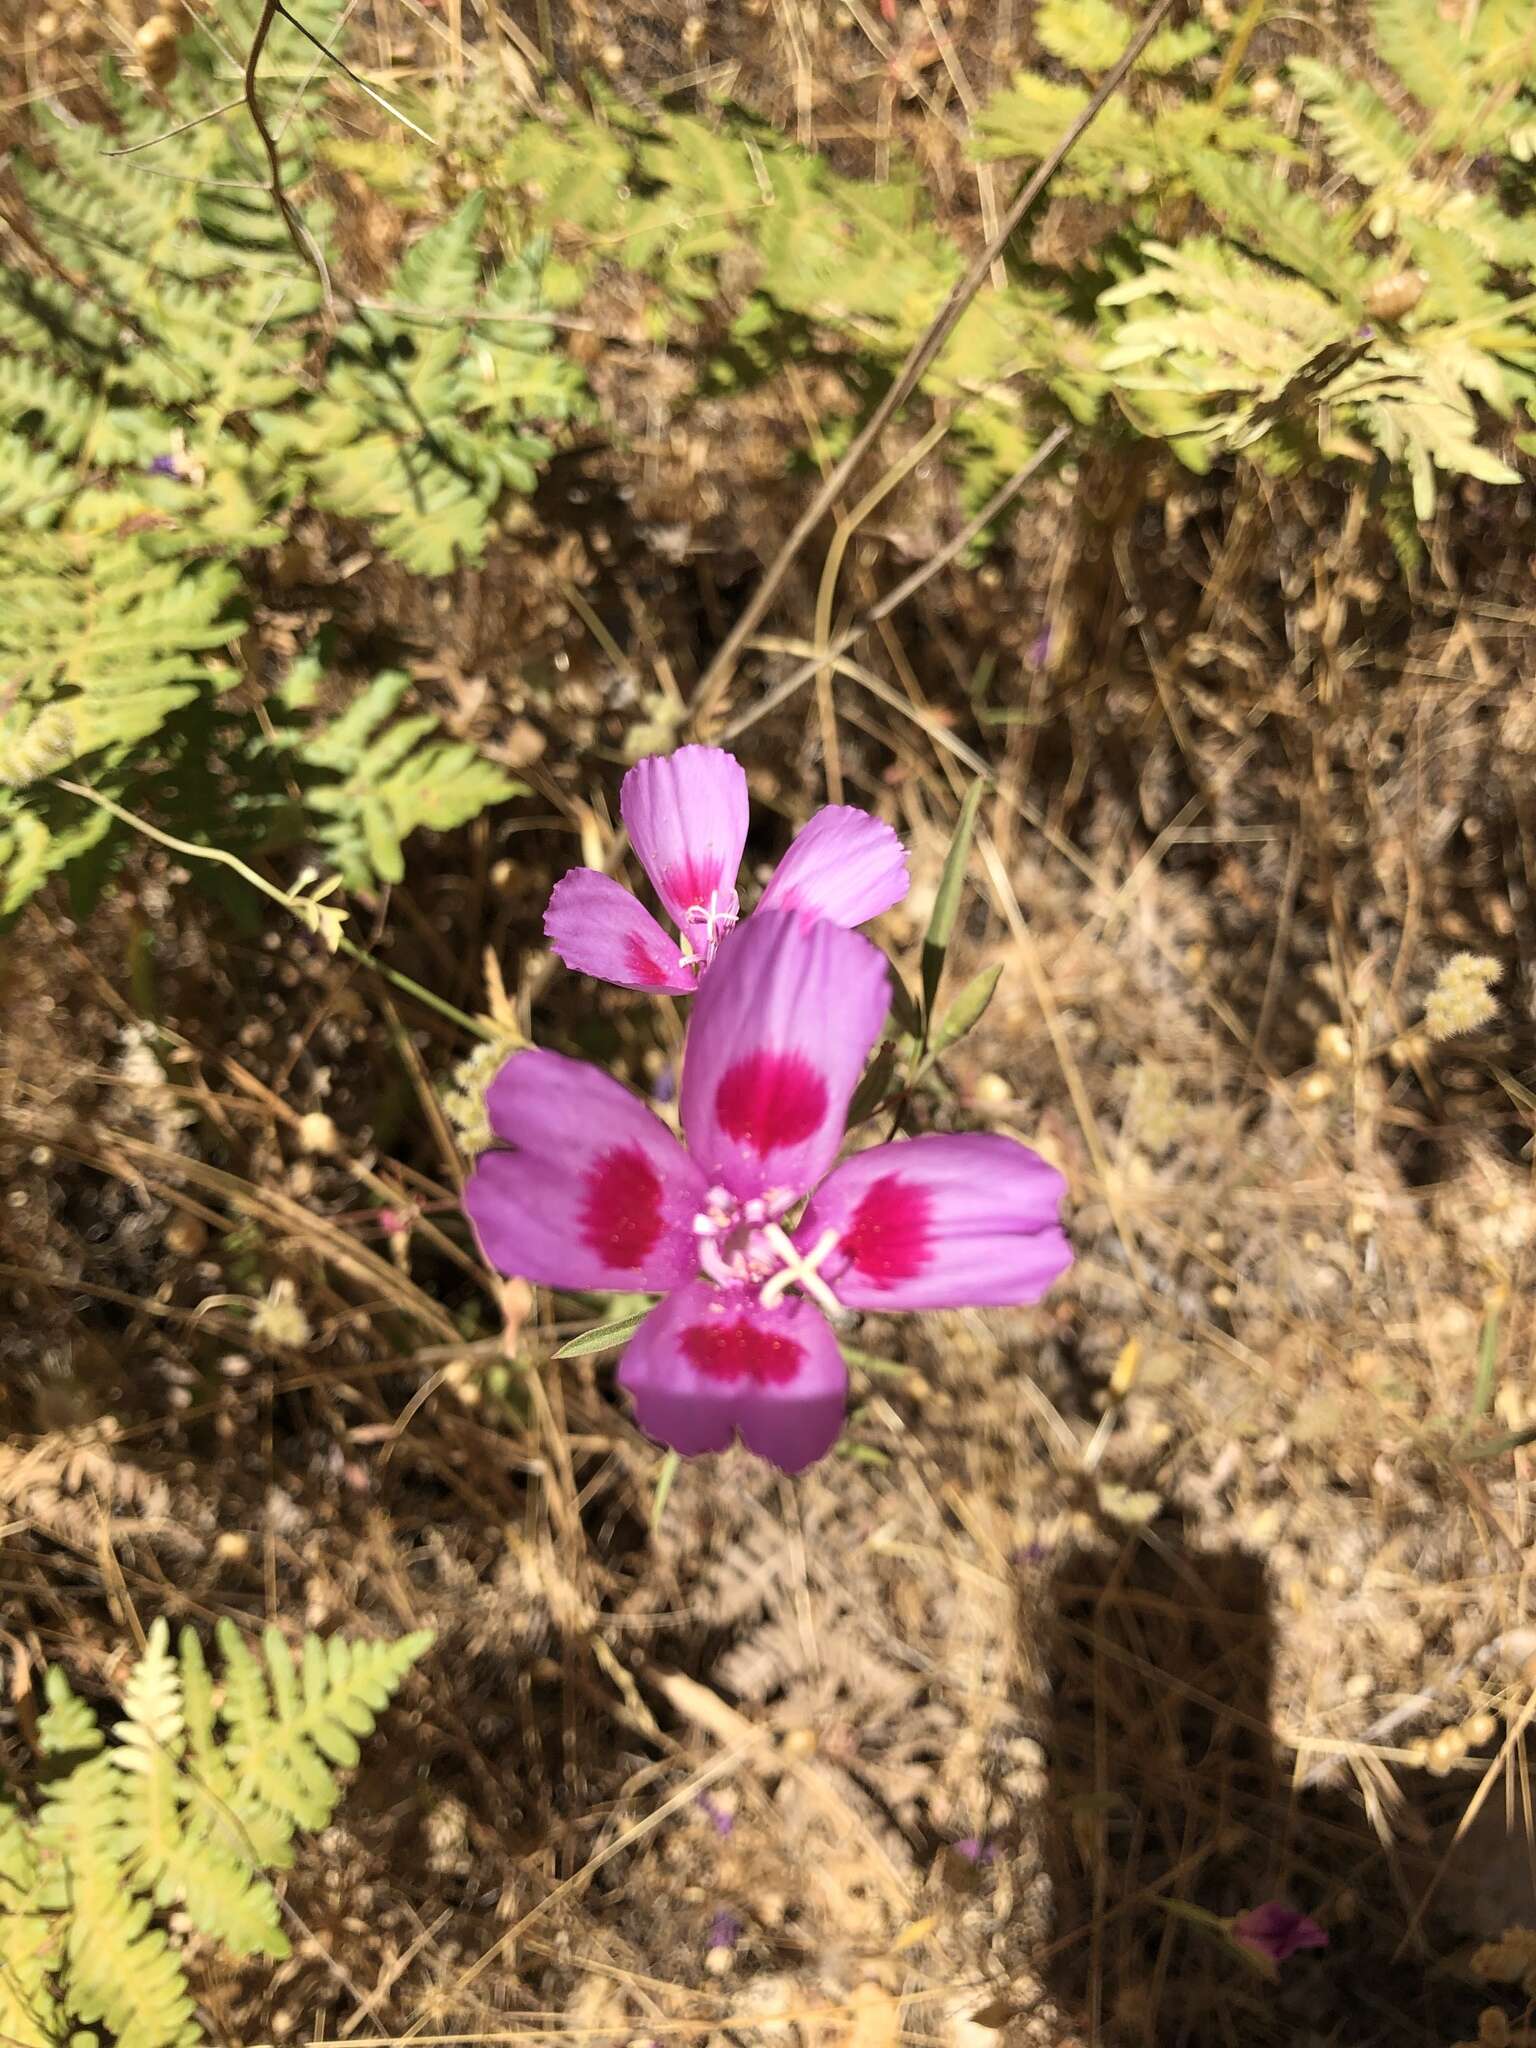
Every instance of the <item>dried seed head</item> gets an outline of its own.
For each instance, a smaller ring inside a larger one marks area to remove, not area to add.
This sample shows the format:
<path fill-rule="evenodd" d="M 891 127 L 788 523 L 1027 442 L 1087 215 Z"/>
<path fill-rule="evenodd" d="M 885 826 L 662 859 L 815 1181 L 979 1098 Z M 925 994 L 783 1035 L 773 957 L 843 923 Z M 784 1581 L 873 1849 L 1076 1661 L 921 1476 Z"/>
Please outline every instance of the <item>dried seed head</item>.
<path fill-rule="evenodd" d="M 154 14 L 140 27 L 135 36 L 135 46 L 146 76 L 156 86 L 164 86 L 175 77 L 179 64 L 178 38 L 179 30 L 177 23 L 167 13 Z"/>
<path fill-rule="evenodd" d="M 1349 1035 L 1340 1023 L 1332 1022 L 1321 1027 L 1316 1038 L 1316 1050 L 1319 1061 L 1325 1065 L 1343 1069 L 1348 1067 L 1352 1060 L 1352 1045 Z"/>
<path fill-rule="evenodd" d="M 1482 1028 L 1498 1015 L 1499 1003 L 1491 991 L 1502 975 L 1501 963 L 1491 957 L 1462 953 L 1454 956 L 1442 967 L 1424 1008 L 1424 1026 L 1431 1039 L 1441 1041 Z"/>
<path fill-rule="evenodd" d="M 178 1258 L 195 1258 L 202 1252 L 207 1240 L 207 1228 L 200 1218 L 186 1214 L 177 1214 L 167 1224 L 164 1236 L 165 1247 Z"/>
<path fill-rule="evenodd" d="M 283 1348 L 302 1349 L 310 1340 L 311 1328 L 308 1318 L 298 1302 L 294 1282 L 285 1276 L 274 1281 L 265 1299 L 257 1305 L 251 1320 L 252 1334 L 260 1341 Z"/>
<path fill-rule="evenodd" d="M 1398 321 L 1416 308 L 1423 296 L 1428 280 L 1424 271 L 1409 268 L 1377 280 L 1366 296 L 1365 309 L 1371 318 L 1390 322 Z"/>

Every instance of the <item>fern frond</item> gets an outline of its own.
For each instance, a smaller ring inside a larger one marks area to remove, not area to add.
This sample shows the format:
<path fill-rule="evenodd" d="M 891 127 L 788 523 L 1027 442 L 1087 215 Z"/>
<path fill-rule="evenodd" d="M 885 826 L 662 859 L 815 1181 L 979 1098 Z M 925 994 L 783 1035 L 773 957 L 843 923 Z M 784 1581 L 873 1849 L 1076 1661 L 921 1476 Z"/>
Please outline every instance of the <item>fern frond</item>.
<path fill-rule="evenodd" d="M 1035 15 L 1035 34 L 1043 47 L 1064 64 L 1094 76 L 1109 69 L 1120 58 L 1137 24 L 1108 0 L 1043 0 Z M 1201 23 L 1191 22 L 1179 28 L 1159 30 L 1137 61 L 1136 69 L 1164 76 L 1189 64 L 1212 49 L 1215 39 Z"/>
<path fill-rule="evenodd" d="M 1371 190 L 1393 186 L 1411 176 L 1421 144 L 1374 89 L 1363 82 L 1348 79 L 1332 66 L 1308 57 L 1291 58 L 1287 69 L 1337 163 L 1351 177 Z"/>
<path fill-rule="evenodd" d="M 1242 243 L 1317 286 L 1358 315 L 1369 265 L 1353 244 L 1347 224 L 1327 213 L 1311 195 L 1285 186 L 1283 181 L 1254 165 L 1227 159 L 1212 152 L 1199 152 L 1189 161 L 1189 177 L 1204 206 Z"/>
<path fill-rule="evenodd" d="M 54 2048 L 59 2039 L 61 2017 L 51 1978 L 58 1962 L 58 1923 L 43 1910 L 38 1859 L 30 1834 L 13 1807 L 0 1800 L 0 2039 L 11 2048 Z"/>
<path fill-rule="evenodd" d="M 37 1825 L 38 1846 L 62 1863 L 69 1904 L 65 1919 L 60 1998 L 70 2013 L 87 2026 L 105 2020 L 121 2048 L 194 2048 L 200 2036 L 184 1974 L 165 1934 L 152 1923 L 151 1905 L 123 1882 L 122 1779 L 110 1756 L 96 1756 L 55 1782 Z"/>
<path fill-rule="evenodd" d="M 1429 116 L 1429 135 L 1435 147 L 1473 155 L 1501 141 L 1511 122 L 1510 94 L 1500 89 L 1499 69 L 1475 64 L 1471 48 L 1433 0 L 1374 0 L 1372 11 L 1375 50 Z"/>
<path fill-rule="evenodd" d="M 356 1761 L 356 1737 L 369 1733 L 406 1672 L 431 1643 L 431 1632 L 418 1632 L 394 1641 L 351 1643 L 336 1637 L 325 1647 L 312 1637 L 305 1650 L 301 1683 L 281 1633 L 270 1627 L 263 1636 L 264 1664 L 256 1660 L 233 1623 L 225 1619 L 219 1625 L 218 1638 L 226 1669 L 226 1693 L 221 1715 L 229 1732 L 228 1753 L 238 1792 L 248 1794 L 295 1825 L 315 1829 L 327 1824 L 339 1793 L 328 1763 Z"/>
<path fill-rule="evenodd" d="M 104 1740 L 94 1710 L 75 1695 L 62 1667 L 49 1667 L 45 1682 L 45 1692 L 49 1707 L 38 1721 L 38 1743 L 43 1754 L 51 1756 L 86 1755 L 100 1750 Z"/>

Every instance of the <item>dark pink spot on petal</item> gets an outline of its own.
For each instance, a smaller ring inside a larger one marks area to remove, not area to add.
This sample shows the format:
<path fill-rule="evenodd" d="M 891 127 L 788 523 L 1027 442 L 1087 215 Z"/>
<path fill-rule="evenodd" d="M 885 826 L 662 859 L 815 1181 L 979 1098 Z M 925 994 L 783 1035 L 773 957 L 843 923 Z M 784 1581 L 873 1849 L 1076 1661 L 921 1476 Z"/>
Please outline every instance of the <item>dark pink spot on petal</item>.
<path fill-rule="evenodd" d="M 712 893 L 724 891 L 728 882 L 718 862 L 682 861 L 666 869 L 662 877 L 665 893 L 675 902 L 690 908 L 696 906 L 708 909 Z"/>
<path fill-rule="evenodd" d="M 877 1287 L 887 1287 L 915 1278 L 928 1264 L 932 1246 L 931 1199 L 927 1190 L 892 1173 L 872 1183 L 864 1194 L 843 1235 L 840 1249 L 861 1274 Z"/>
<path fill-rule="evenodd" d="M 757 1050 L 728 1069 L 719 1083 L 715 1105 L 718 1122 L 727 1136 L 760 1155 L 804 1142 L 818 1131 L 829 1109 L 826 1083 L 809 1061 L 799 1054 Z"/>
<path fill-rule="evenodd" d="M 723 1318 L 685 1329 L 680 1340 L 685 1356 L 705 1377 L 733 1384 L 745 1379 L 760 1387 L 786 1385 L 796 1377 L 804 1354 L 801 1345 L 776 1331 L 769 1331 L 746 1319 L 730 1321 Z"/>
<path fill-rule="evenodd" d="M 641 937 L 630 933 L 625 940 L 625 955 L 630 972 L 643 982 L 650 984 L 669 982 L 672 972 L 671 963 L 657 958 Z"/>
<path fill-rule="evenodd" d="M 663 1234 L 662 1182 L 653 1165 L 637 1145 L 604 1152 L 589 1170 L 577 1223 L 587 1244 L 608 1263 L 621 1269 L 638 1267 Z"/>

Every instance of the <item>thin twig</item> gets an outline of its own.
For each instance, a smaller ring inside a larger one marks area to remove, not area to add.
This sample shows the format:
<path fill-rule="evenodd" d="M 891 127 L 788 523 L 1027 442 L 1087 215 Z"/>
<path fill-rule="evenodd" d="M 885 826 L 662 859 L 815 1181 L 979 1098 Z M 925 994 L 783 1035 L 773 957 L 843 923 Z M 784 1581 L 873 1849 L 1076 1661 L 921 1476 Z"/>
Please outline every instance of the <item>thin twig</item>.
<path fill-rule="evenodd" d="M 700 680 L 690 722 L 695 729 L 705 728 L 731 679 L 737 658 L 762 618 L 803 544 L 839 498 L 866 454 L 930 368 L 1017 229 L 1073 147 L 1115 93 L 1173 5 L 1173 0 L 1159 0 L 1090 100 L 1017 194 L 995 233 L 974 260 L 924 334 L 917 340 L 879 404 L 791 531 Z"/>
<path fill-rule="evenodd" d="M 247 103 L 243 94 L 205 111 L 167 130 L 123 148 L 100 151 L 100 155 L 111 158 L 122 158 L 154 147 L 167 140 L 172 139 Z"/>
<path fill-rule="evenodd" d="M 366 95 L 393 117 L 434 148 L 442 147 L 437 140 L 413 121 L 365 80 L 319 38 L 279 0 L 272 0 L 266 11 L 267 15 L 280 14 L 320 51 L 322 56 L 336 66 Z"/>
<path fill-rule="evenodd" d="M 279 13 L 292 20 L 279 0 L 263 0 L 262 10 L 247 54 L 243 77 L 243 96 L 266 155 L 269 172 L 268 191 L 299 254 L 315 273 L 320 284 L 327 319 L 334 319 L 335 298 L 325 257 L 284 190 L 279 149 L 262 112 L 257 91 L 257 68 L 273 23 Z"/>
<path fill-rule="evenodd" d="M 749 709 L 727 725 L 719 737 L 728 742 L 782 704 L 816 674 L 818 667 L 845 654 L 871 627 L 882 621 L 962 553 L 988 526 L 1065 441 L 1070 430 L 1064 424 L 1055 428 L 1017 471 L 995 492 L 978 513 L 933 555 L 884 596 L 871 610 L 821 653 L 805 661 Z"/>

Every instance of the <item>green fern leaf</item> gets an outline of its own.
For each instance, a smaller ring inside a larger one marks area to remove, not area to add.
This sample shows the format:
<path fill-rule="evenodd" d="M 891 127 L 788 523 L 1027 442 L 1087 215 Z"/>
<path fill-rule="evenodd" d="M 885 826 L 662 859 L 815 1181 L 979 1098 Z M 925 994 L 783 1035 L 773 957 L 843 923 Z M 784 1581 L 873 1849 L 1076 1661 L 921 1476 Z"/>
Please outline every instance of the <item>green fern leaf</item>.
<path fill-rule="evenodd" d="M 61 2000 L 72 2015 L 88 2026 L 105 2020 L 120 2048 L 194 2048 L 200 2037 L 185 1976 L 165 1934 L 152 1924 L 150 1901 L 137 1897 L 124 1882 L 122 1867 L 122 1777 L 109 1756 L 98 1755 L 55 1782 L 37 1825 L 38 1844 L 62 1862 L 69 1901 L 61 1978 Z"/>
<path fill-rule="evenodd" d="M 48 1708 L 38 1721 L 38 1741 L 42 1754 L 50 1756 L 68 1756 L 92 1753 L 101 1749 L 104 1740 L 94 1710 L 75 1695 L 62 1668 L 55 1666 L 49 1668 L 45 1682 Z"/>
<path fill-rule="evenodd" d="M 59 1962 L 60 1929 L 56 1918 L 41 1910 L 40 1871 L 30 1833 L 12 1806 L 0 1800 L 0 2039 L 10 2048 L 55 2048 L 61 2034 L 61 2017 L 51 1978 Z"/>
<path fill-rule="evenodd" d="M 1410 177 L 1420 148 L 1420 140 L 1407 130 L 1380 95 L 1368 85 L 1347 79 L 1337 69 L 1313 59 L 1297 56 L 1286 67 L 1340 168 L 1371 190 L 1396 186 Z"/>
<path fill-rule="evenodd" d="M 319 836 L 348 887 L 363 889 L 404 879 L 403 844 L 417 829 L 451 830 L 526 789 L 465 744 L 443 740 L 436 715 L 420 712 L 390 722 L 411 684 L 405 671 L 386 671 L 374 679 L 338 717 L 301 740 L 284 734 L 280 743 L 292 746 L 291 761 L 305 783 L 307 804 L 322 823 Z M 315 686 L 313 671 L 301 662 L 282 693 L 288 703 L 307 701 Z M 335 779 L 316 780 L 315 770 Z"/>
<path fill-rule="evenodd" d="M 1375 0 L 1372 11 L 1375 50 L 1382 61 L 1390 66 L 1430 118 L 1429 135 L 1435 148 L 1474 154 L 1501 141 L 1512 119 L 1507 95 L 1496 90 L 1498 79 L 1472 61 L 1474 52 L 1433 0 Z"/>
<path fill-rule="evenodd" d="M 1211 152 L 1199 152 L 1189 162 L 1190 179 L 1204 206 L 1240 241 L 1319 287 L 1357 316 L 1363 311 L 1363 292 L 1370 267 L 1354 247 L 1347 223 L 1327 214 L 1310 194 L 1290 189 L 1280 179 L 1251 164 L 1226 159 Z"/>
<path fill-rule="evenodd" d="M 1107 0 L 1043 0 L 1035 16 L 1035 34 L 1043 47 L 1064 64 L 1093 75 L 1109 70 L 1122 55 L 1138 24 Z M 1137 69 L 1165 76 L 1211 51 L 1215 40 L 1203 25 L 1193 21 L 1180 28 L 1159 30 L 1137 61 Z"/>
<path fill-rule="evenodd" d="M 228 1752 L 238 1789 L 297 1824 L 314 1830 L 327 1824 L 339 1795 L 334 1776 L 326 1766 L 322 1741 L 334 1746 L 337 1731 L 369 1733 L 404 1675 L 432 1642 L 431 1632 L 418 1632 L 395 1641 L 352 1643 L 334 1637 L 326 1650 L 323 1677 L 309 1656 L 302 1687 L 281 1633 L 269 1628 L 263 1638 L 265 1665 L 257 1662 L 232 1622 L 224 1620 L 217 1632 L 226 1667 L 227 1689 L 222 1714 L 229 1733 Z"/>

